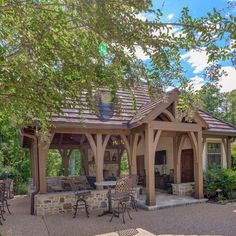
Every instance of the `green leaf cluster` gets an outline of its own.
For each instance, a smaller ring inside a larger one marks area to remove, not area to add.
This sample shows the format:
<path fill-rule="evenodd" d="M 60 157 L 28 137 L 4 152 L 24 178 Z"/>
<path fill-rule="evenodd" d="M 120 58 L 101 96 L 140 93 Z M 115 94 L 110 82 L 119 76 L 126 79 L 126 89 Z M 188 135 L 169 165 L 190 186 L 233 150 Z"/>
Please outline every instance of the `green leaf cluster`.
<path fill-rule="evenodd" d="M 204 189 L 205 193 L 208 197 L 215 196 L 216 194 L 216 190 L 218 189 L 222 190 L 223 195 L 228 198 L 232 198 L 232 190 L 236 190 L 236 171 L 229 169 L 214 167 L 212 167 L 204 173 Z"/>
<path fill-rule="evenodd" d="M 216 62 L 233 58 L 235 33 L 235 16 L 223 17 L 221 12 L 215 10 L 206 16 L 197 19 L 193 18 L 187 8 L 183 9 L 181 18 L 175 23 L 163 22 L 161 9 L 153 10 L 151 0 L 89 1 L 85 0 L 49 1 L 42 0 L 32 1 L 7 0 L 9 1 L 0 1 L 0 23 L 1 27 L 0 36 L 0 110 L 2 114 L 9 118 L 12 126 L 18 127 L 34 123 L 35 119 L 40 121 L 42 127 L 46 129 L 49 125 L 53 114 L 61 114 L 64 108 L 73 107 L 78 103 L 83 110 L 83 104 L 78 98 L 82 93 L 86 93 L 87 105 L 95 107 L 94 91 L 104 86 L 111 91 L 115 102 L 116 92 L 120 87 L 131 90 L 134 83 L 139 84 L 144 77 L 147 81 L 151 92 L 155 91 L 152 96 L 161 96 L 162 91 L 180 80 L 185 76 L 181 63 L 181 53 L 187 50 L 199 48 L 205 48 L 209 58 L 209 62 Z M 143 52 L 149 59 L 151 67 L 147 68 L 144 61 L 137 56 L 137 51 Z M 101 57 L 98 49 L 103 41 L 107 46 L 107 53 L 106 57 Z M 221 46 L 217 44 L 218 40 L 229 39 Z M 151 20 L 141 17 L 152 13 L 153 19 Z M 179 33 L 173 33 L 176 29 Z"/>

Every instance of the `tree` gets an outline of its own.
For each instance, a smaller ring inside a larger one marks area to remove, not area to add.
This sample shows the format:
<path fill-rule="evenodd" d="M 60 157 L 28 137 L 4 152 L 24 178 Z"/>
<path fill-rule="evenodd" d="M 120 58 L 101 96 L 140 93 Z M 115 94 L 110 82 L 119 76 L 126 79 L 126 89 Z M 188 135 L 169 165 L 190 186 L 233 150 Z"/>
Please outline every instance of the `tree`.
<path fill-rule="evenodd" d="M 231 40 L 235 39 L 235 24 L 236 20 L 234 16 L 223 17 L 221 12 L 214 11 L 206 16 L 193 20 L 187 8 L 183 9 L 181 18 L 178 23 L 161 22 L 162 11 L 158 10 L 153 10 L 151 0 L 114 1 L 60 0 L 47 1 L 43 0 L 27 0 L 23 1 L 13 0 L 0 0 L 0 22 L 1 26 L 0 39 L 0 111 L 10 119 L 12 124 L 19 126 L 33 122 L 35 118 L 40 120 L 42 127 L 47 126 L 53 113 L 62 113 L 62 107 L 69 107 L 78 103 L 78 96 L 85 92 L 87 101 L 90 106 L 94 107 L 93 91 L 103 87 L 109 88 L 113 95 L 113 101 L 117 102 L 115 94 L 119 87 L 131 89 L 133 82 L 139 83 L 141 78 L 147 79 L 151 91 L 162 91 L 165 87 L 173 84 L 173 80 L 179 80 L 180 85 L 184 78 L 180 60 L 180 51 L 195 48 L 205 48 L 209 56 L 209 62 L 215 63 L 221 60 L 226 60 L 233 58 L 235 45 Z M 143 51 L 149 58 L 149 68 L 145 67 L 145 63 L 136 56 L 137 49 Z M 154 15 L 154 20 L 144 19 L 143 14 L 150 14 Z M 228 40 L 222 46 L 218 45 L 218 39 L 223 40 L 225 36 Z M 171 33 L 175 27 L 179 30 L 178 34 Z"/>
<path fill-rule="evenodd" d="M 236 125 L 236 90 L 233 90 L 226 95 L 226 99 L 227 103 L 226 104 L 227 108 L 226 113 L 226 117 L 227 121 L 228 121 L 233 124 Z"/>
<path fill-rule="evenodd" d="M 224 100 L 221 92 L 220 91 L 220 87 L 215 84 L 209 83 L 207 83 L 202 86 L 202 88 L 198 91 L 198 95 L 201 100 L 203 110 L 208 112 L 213 115 L 220 118 L 221 117 L 223 100 Z"/>
<path fill-rule="evenodd" d="M 16 194 L 27 193 L 27 188 L 28 182 L 30 175 L 30 158 L 28 150 L 23 150 L 20 145 L 19 133 L 17 129 L 10 127 L 9 123 L 0 114 L 0 179 L 10 178 L 14 178 L 14 189 Z"/>

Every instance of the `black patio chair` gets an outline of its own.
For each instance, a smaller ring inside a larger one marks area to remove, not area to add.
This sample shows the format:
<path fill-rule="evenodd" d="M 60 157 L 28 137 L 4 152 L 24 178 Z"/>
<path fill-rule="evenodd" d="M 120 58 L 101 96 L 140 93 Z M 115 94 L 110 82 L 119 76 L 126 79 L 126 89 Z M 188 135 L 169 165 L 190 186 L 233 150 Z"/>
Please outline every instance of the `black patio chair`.
<path fill-rule="evenodd" d="M 1 205 L 0 206 L 0 225 L 2 225 L 2 223 L 1 218 L 3 221 L 7 220 L 5 219 L 3 213 L 4 215 L 4 211 Z"/>
<path fill-rule="evenodd" d="M 6 186 L 4 182 L 1 182 L 0 185 L 0 201 L 3 213 L 5 213 L 5 211 L 4 207 L 5 205 L 7 209 L 9 213 L 10 215 L 11 213 L 9 209 L 10 204 L 9 206 L 8 201 L 8 200 L 6 196 Z"/>
<path fill-rule="evenodd" d="M 5 195 L 8 199 L 13 198 L 11 195 L 11 185 L 13 180 L 8 178 L 8 179 L 3 180 L 3 181 L 5 184 Z"/>

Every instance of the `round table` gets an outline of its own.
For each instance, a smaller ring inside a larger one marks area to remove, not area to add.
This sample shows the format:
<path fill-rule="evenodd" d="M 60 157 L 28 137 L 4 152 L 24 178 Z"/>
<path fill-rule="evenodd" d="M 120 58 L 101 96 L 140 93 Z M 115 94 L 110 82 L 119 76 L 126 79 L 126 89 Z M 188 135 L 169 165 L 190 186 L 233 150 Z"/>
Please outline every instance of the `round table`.
<path fill-rule="evenodd" d="M 101 214 L 98 216 L 103 216 L 108 214 L 112 214 L 113 213 L 112 210 L 111 192 L 111 188 L 115 186 L 116 186 L 116 181 L 99 181 L 94 183 L 96 184 L 94 185 L 99 186 L 103 186 L 104 188 L 104 186 L 108 187 L 108 195 L 107 193 L 108 201 L 108 210 L 105 211 Z"/>

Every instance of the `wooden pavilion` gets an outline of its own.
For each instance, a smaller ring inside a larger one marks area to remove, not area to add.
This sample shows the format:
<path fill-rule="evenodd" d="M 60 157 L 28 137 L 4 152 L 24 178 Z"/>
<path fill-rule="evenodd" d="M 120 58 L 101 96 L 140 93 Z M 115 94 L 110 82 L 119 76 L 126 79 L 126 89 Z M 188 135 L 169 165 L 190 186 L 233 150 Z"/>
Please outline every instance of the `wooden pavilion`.
<path fill-rule="evenodd" d="M 69 158 L 72 149 L 79 149 L 83 156 L 83 164 L 85 175 L 89 170 L 89 162 L 86 152 L 88 148 L 92 151 L 94 158 L 95 177 L 97 181 L 102 181 L 104 177 L 104 155 L 107 148 L 118 141 L 118 147 L 125 148 L 128 155 L 129 168 L 130 174 L 138 174 L 139 165 L 138 156 L 139 149 L 142 149 L 143 155 L 146 185 L 146 204 L 152 206 L 156 204 L 155 187 L 155 161 L 156 151 L 161 139 L 170 141 L 165 141 L 167 148 L 171 148 L 171 153 L 174 183 L 178 184 L 184 179 L 183 175 L 182 168 L 183 164 L 182 153 L 186 140 L 188 140 L 190 148 L 193 152 L 193 167 L 191 172 L 195 186 L 195 198 L 203 198 L 203 148 L 208 139 L 220 139 L 222 143 L 226 159 L 226 164 L 229 168 L 231 164 L 230 149 L 230 144 L 231 140 L 236 134 L 236 129 L 231 125 L 217 119 L 202 111 L 196 112 L 191 123 L 184 120 L 179 121 L 176 116 L 176 106 L 180 92 L 176 89 L 165 94 L 162 98 L 153 100 L 149 97 L 146 85 L 141 85 L 133 88 L 133 92 L 136 99 L 137 110 L 133 110 L 133 99 L 129 92 L 120 90 L 117 94 L 120 102 L 119 113 L 114 109 L 110 109 L 112 105 L 102 107 L 103 98 L 101 97 L 98 104 L 99 110 L 101 114 L 99 115 L 89 109 L 85 102 L 85 96 L 79 99 L 85 103 L 82 109 L 79 106 L 72 109 L 64 109 L 64 115 L 54 115 L 52 127 L 50 131 L 50 136 L 46 138 L 33 126 L 24 127 L 21 134 L 22 146 L 31 150 L 31 166 L 33 183 L 42 195 L 47 192 L 46 175 L 46 169 L 47 157 L 49 149 L 58 149 L 62 155 L 65 175 L 68 175 Z M 108 91 L 103 91 L 106 96 Z M 104 101 L 106 105 L 108 101 Z"/>

